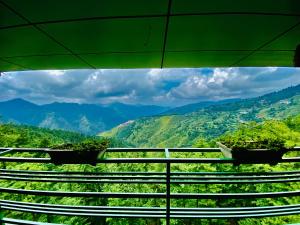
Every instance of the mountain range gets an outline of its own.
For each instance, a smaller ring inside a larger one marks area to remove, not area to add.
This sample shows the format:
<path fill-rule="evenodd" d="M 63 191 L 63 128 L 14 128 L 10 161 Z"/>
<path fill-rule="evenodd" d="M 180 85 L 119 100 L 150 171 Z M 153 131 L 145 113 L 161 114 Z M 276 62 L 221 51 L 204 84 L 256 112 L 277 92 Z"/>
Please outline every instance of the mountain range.
<path fill-rule="evenodd" d="M 275 92 L 264 95 L 259 97 L 246 99 L 237 99 L 230 102 L 217 103 L 213 104 L 208 103 L 204 104 L 195 104 L 177 108 L 162 113 L 162 115 L 138 119 L 118 126 L 106 132 L 100 133 L 99 136 L 111 137 L 128 142 L 135 146 L 142 147 L 178 147 L 191 146 L 201 139 L 210 140 L 218 137 L 228 131 L 236 130 L 242 124 L 249 121 L 255 121 L 260 122 L 269 119 L 281 119 L 300 114 L 300 85 L 298 85 Z"/>
<path fill-rule="evenodd" d="M 142 117 L 145 117 L 158 114 L 168 110 L 168 107 L 163 107 L 151 105 L 130 105 L 119 103 L 115 103 L 107 105 L 84 104 L 70 103 L 54 103 L 42 105 L 38 105 L 22 99 L 14 99 L 0 103 L 0 114 L 2 122 L 9 122 L 17 124 L 22 124 L 53 129 L 59 129 L 79 132 L 82 133 L 92 135 L 96 134 L 102 131 L 108 130 L 122 123 Z"/>

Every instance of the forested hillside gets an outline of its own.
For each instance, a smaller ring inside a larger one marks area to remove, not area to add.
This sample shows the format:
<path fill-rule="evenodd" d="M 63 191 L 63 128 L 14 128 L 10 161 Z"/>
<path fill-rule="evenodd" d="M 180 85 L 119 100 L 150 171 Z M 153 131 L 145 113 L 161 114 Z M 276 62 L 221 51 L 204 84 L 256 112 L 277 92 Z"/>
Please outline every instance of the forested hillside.
<path fill-rule="evenodd" d="M 106 137 L 114 137 L 121 140 L 125 140 L 134 145 L 140 147 L 172 147 L 191 146 L 200 138 L 211 140 L 223 134 L 228 131 L 233 131 L 241 124 L 250 121 L 255 121 L 260 122 L 267 119 L 283 119 L 300 113 L 300 85 L 275 92 L 260 97 L 242 100 L 234 102 L 209 106 L 196 111 L 178 115 L 164 115 L 138 119 L 132 122 L 120 125 L 107 132 L 99 134 Z"/>
<path fill-rule="evenodd" d="M 37 105 L 22 99 L 14 99 L 6 102 L 0 102 L 0 114 L 2 122 L 11 122 L 17 124 L 29 125 L 53 129 L 60 129 L 78 132 L 91 135 L 97 134 L 98 132 L 107 130 L 113 127 L 130 120 L 145 116 L 156 115 L 166 110 L 167 108 L 158 106 L 144 105 L 129 105 L 117 103 L 106 105 L 88 104 L 66 103 L 54 103 L 42 105 Z"/>
<path fill-rule="evenodd" d="M 1 180 L 1 187 L 58 191 L 125 192 L 165 192 L 165 184 L 90 184 L 86 183 L 80 184 L 41 182 L 30 182 Z M 29 127 L 21 127 L 13 125 L 0 125 L 1 134 L 0 145 L 24 147 L 31 147 L 44 146 L 46 137 L 49 145 L 66 141 L 80 141 L 87 137 L 73 133 Z M 0 165 L 3 168 L 17 170 L 72 171 L 98 172 L 133 171 L 137 172 L 142 171 L 162 172 L 165 165 L 157 164 L 99 164 L 95 167 L 87 165 L 72 165 L 56 166 L 52 164 L 7 163 Z M 53 204 L 86 205 L 135 206 L 164 206 L 164 200 L 142 199 L 117 199 L 50 197 L 20 195 L 0 193 L 0 198 L 2 199 Z M 290 183 L 264 184 L 230 184 L 222 185 L 218 184 L 182 185 L 171 185 L 171 191 L 182 193 L 217 193 L 254 192 L 272 192 L 294 190 L 300 190 L 300 182 L 288 182 Z M 120 219 L 77 217 L 69 217 L 12 212 L 5 212 L 5 216 L 21 219 L 77 225 L 129 225 L 136 224 L 161 225 L 165 222 L 155 219 Z M 241 172 L 286 171 L 299 170 L 299 163 L 287 163 L 289 164 L 267 165 L 243 165 L 235 166 L 224 164 L 174 164 L 171 169 L 175 171 L 190 171 L 195 172 L 204 171 Z M 237 207 L 295 204 L 300 202 L 300 197 L 289 197 L 291 198 L 232 200 L 172 200 L 172 207 Z M 300 222 L 300 215 L 293 216 L 271 217 L 251 219 L 227 220 L 223 219 L 207 220 L 202 219 L 190 220 L 172 220 L 171 225 L 195 225 L 199 224 L 208 225 L 255 225 L 259 224 L 266 225 L 280 225 Z M 267 134 L 274 131 L 278 135 L 282 136 L 285 141 L 295 145 L 300 145 L 300 115 L 281 121 L 270 120 L 255 125 L 255 132 Z M 172 153 L 172 157 L 222 157 L 221 153 L 200 153 L 196 155 L 192 153 Z M 109 157 L 140 157 L 140 153 L 112 153 Z M 253 131 L 253 122 L 248 125 L 243 125 L 243 134 L 251 135 Z M 200 138 L 194 147 L 208 147 L 214 145 Z M 239 129 L 235 132 L 225 134 L 237 139 L 241 133 Z M 153 157 L 155 153 L 142 154 L 143 157 Z M 299 152 L 290 152 L 288 156 L 298 156 Z M 18 153 L 17 156 L 28 156 L 28 153 Z M 40 153 L 30 153 L 32 157 Z M 24 141 L 21 137 L 26 137 Z"/>

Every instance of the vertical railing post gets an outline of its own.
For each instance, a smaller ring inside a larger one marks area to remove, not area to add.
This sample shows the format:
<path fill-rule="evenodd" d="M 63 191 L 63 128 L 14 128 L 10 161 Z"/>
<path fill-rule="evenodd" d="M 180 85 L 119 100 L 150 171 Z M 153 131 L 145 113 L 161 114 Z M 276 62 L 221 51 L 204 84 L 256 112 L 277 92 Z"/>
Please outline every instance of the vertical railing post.
<path fill-rule="evenodd" d="M 168 149 L 166 147 L 165 152 L 165 156 L 167 160 L 166 165 L 166 225 L 170 225 L 170 193 L 170 185 L 171 167 L 171 162 L 167 159 L 170 159 L 170 154 Z"/>
<path fill-rule="evenodd" d="M 4 225 L 3 220 L 3 216 L 4 218 L 3 212 L 1 208 L 1 205 L 0 208 L 0 225 Z"/>

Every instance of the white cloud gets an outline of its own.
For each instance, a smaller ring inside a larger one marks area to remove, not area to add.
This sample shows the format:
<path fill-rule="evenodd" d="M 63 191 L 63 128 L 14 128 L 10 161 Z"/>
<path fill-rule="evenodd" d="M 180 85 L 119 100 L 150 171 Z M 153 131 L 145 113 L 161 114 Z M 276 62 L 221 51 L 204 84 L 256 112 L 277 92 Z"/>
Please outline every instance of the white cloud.
<path fill-rule="evenodd" d="M 73 70 L 41 71 L 12 72 L 0 77 L 0 100 L 5 100 L 13 98 L 23 98 L 38 103 L 46 103 L 56 101 L 91 103 L 108 103 L 117 101 L 126 103 L 139 104 L 180 105 L 200 101 L 215 100 L 227 98 L 239 98 L 252 97 L 300 83 L 300 70 L 293 68 L 281 68 L 269 67 L 267 68 L 231 68 L 199 69 L 151 69 L 129 70 Z"/>

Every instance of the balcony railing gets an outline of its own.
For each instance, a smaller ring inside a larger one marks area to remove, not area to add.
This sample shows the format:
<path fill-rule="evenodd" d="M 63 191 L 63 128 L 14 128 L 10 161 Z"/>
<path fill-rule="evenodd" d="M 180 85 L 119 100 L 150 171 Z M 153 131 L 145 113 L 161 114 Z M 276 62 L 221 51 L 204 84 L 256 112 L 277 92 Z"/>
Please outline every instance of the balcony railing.
<path fill-rule="evenodd" d="M 171 200 L 176 199 L 211 199 L 215 200 L 228 199 L 246 199 L 291 197 L 300 196 L 300 190 L 295 190 L 279 192 L 247 193 L 171 193 L 171 185 L 192 184 L 254 184 L 300 182 L 300 171 L 244 172 L 212 172 L 202 171 L 198 172 L 176 171 L 171 170 L 173 164 L 193 164 L 198 163 L 237 164 L 237 160 L 225 158 L 171 158 L 169 153 L 180 152 L 191 152 L 195 153 L 220 152 L 220 148 L 176 148 L 168 149 L 158 148 L 154 149 L 120 148 L 110 148 L 106 153 L 123 152 L 151 152 L 162 153 L 165 157 L 151 158 L 111 158 L 99 159 L 97 163 L 101 164 L 122 163 L 131 163 L 135 164 L 146 163 L 164 164 L 164 170 L 160 172 L 93 172 L 71 171 L 38 171 L 5 169 L 0 169 L 0 179 L 12 181 L 39 182 L 70 183 L 129 184 L 143 184 L 148 185 L 155 184 L 164 185 L 165 192 L 153 193 L 101 192 L 86 192 L 35 190 L 18 189 L 6 187 L 0 187 L 0 192 L 5 193 L 39 196 L 84 197 L 92 197 L 108 199 L 120 198 L 125 199 L 164 199 L 165 207 L 92 206 L 80 206 L 36 203 L 20 201 L 0 200 L 0 209 L 4 211 L 16 211 L 30 213 L 66 216 L 99 217 L 112 218 L 151 218 L 166 219 L 166 224 L 170 224 L 170 219 L 232 219 L 291 215 L 300 214 L 300 204 L 256 207 L 185 207 L 172 207 Z M 0 148 L 0 161 L 4 165 L 11 162 L 24 163 L 51 163 L 51 158 L 42 158 L 16 157 L 11 153 L 24 152 L 44 153 L 45 149 L 29 148 Z M 15 224 L 48 224 L 5 218 L 0 219 L 0 223 Z M 291 157 L 282 159 L 279 163 L 300 163 L 300 157 Z M 299 146 L 291 151 L 300 151 Z"/>

